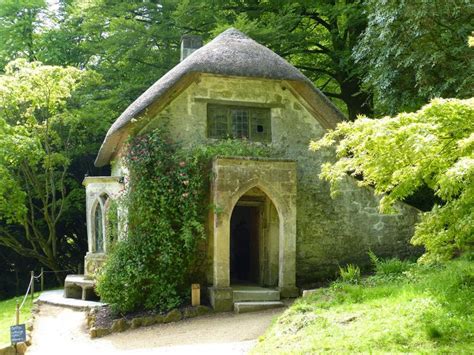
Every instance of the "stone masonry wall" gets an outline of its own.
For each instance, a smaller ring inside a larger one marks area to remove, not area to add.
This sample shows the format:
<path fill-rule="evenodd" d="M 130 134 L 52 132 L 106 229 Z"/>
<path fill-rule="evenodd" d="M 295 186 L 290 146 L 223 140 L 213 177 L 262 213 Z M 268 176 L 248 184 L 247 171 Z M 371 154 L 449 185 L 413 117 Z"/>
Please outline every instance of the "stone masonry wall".
<path fill-rule="evenodd" d="M 335 158 L 331 150 L 320 151 L 315 153 L 308 151 L 309 141 L 323 137 L 325 130 L 281 81 L 221 77 L 201 74 L 199 81 L 192 84 L 152 120 L 145 130 L 164 125 L 170 131 L 172 138 L 188 145 L 200 144 L 206 142 L 207 104 L 219 102 L 242 104 L 246 102 L 248 106 L 261 104 L 271 106 L 272 132 L 272 144 L 285 152 L 284 158 L 296 160 L 298 181 L 297 190 L 297 245 L 296 270 L 297 284 L 301 285 L 311 283 L 326 278 L 334 277 L 338 266 L 349 262 L 363 264 L 368 262 L 367 252 L 370 247 L 376 254 L 385 256 L 394 255 L 405 256 L 413 251 L 408 245 L 418 210 L 405 205 L 400 205 L 400 213 L 396 215 L 379 215 L 377 208 L 378 201 L 370 189 L 357 187 L 355 183 L 348 178 L 343 193 L 335 199 L 330 198 L 328 184 L 318 178 L 321 163 Z M 114 175 L 120 175 L 120 160 L 113 167 Z"/>

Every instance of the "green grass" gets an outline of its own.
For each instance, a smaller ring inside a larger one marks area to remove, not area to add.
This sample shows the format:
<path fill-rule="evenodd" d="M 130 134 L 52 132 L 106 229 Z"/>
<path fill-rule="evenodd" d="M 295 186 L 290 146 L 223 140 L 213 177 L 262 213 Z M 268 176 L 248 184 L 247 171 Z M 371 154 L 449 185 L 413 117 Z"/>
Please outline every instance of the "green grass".
<path fill-rule="evenodd" d="M 17 297 L 12 299 L 4 300 L 0 301 L 0 346 L 5 345 L 10 343 L 10 326 L 15 324 L 15 317 L 16 303 L 17 299 L 20 305 L 24 297 Z M 30 294 L 22 308 L 20 312 L 20 324 L 26 322 L 31 316 L 32 301 Z M 40 293 L 35 293 L 35 299 L 39 294 Z"/>
<path fill-rule="evenodd" d="M 449 262 L 441 266 L 431 267 L 412 265 L 405 265 L 403 274 L 398 272 L 399 268 L 394 268 L 394 273 L 379 272 L 375 275 L 362 280 L 360 284 L 355 284 L 339 281 L 307 297 L 298 299 L 273 325 L 260 339 L 253 352 L 258 354 L 263 353 L 307 354 L 312 353 L 412 353 L 431 354 L 435 353 L 466 354 L 474 354 L 474 263 L 465 258 Z"/>

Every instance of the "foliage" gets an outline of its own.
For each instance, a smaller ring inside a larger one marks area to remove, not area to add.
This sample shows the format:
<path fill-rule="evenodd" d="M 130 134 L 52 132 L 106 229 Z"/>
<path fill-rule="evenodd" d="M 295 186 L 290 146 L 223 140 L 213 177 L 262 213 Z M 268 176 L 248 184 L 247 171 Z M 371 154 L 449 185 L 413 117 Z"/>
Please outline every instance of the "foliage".
<path fill-rule="evenodd" d="M 474 352 L 474 301 L 472 297 L 474 290 L 474 265 L 471 260 L 463 257 L 437 266 L 414 264 L 412 269 L 399 278 L 395 279 L 381 278 L 376 275 L 364 279 L 360 284 L 338 283 L 338 287 L 321 288 L 308 296 L 299 299 L 282 314 L 261 339 L 252 353 L 266 353 L 303 354 L 323 352 L 332 353 L 441 353 L 468 354 Z"/>
<path fill-rule="evenodd" d="M 78 120 L 72 107 L 75 95 L 88 83 L 96 81 L 94 75 L 77 69 L 42 65 L 38 62 L 29 63 L 25 60 L 18 60 L 8 64 L 4 73 L 0 78 L 0 244 L 14 250 L 22 256 L 34 258 L 46 266 L 54 270 L 59 268 L 58 245 L 67 244 L 70 239 L 67 235 L 63 237 L 58 234 L 58 228 L 61 218 L 75 208 L 77 183 L 69 176 L 68 167 L 78 152 L 83 152 L 79 147 L 86 136 L 88 126 Z"/>
<path fill-rule="evenodd" d="M 436 97 L 455 98 L 468 98 L 474 96 L 474 83 L 472 73 L 474 69 L 473 50 L 467 46 L 468 37 L 471 33 L 474 23 L 472 2 L 468 0 L 450 0 L 390 1 L 368 0 L 366 6 L 368 24 L 353 53 L 356 62 L 364 68 L 364 87 L 375 94 L 375 109 L 381 114 L 394 114 L 399 112 L 416 110 L 431 99 Z"/>
<path fill-rule="evenodd" d="M 369 257 L 375 270 L 377 276 L 382 277 L 394 278 L 403 276 L 404 273 L 410 270 L 413 265 L 412 263 L 406 260 L 401 260 L 397 258 L 381 259 L 375 255 L 372 251 L 369 251 Z"/>
<path fill-rule="evenodd" d="M 370 94 L 361 90 L 361 68 L 352 57 L 352 51 L 367 23 L 363 0 L 352 0 L 338 1 L 334 0 L 314 1 L 273 0 L 267 1 L 220 1 L 194 0 L 180 2 L 174 14 L 176 26 L 183 31 L 202 34 L 205 39 L 211 38 L 232 26 L 246 33 L 252 38 L 273 50 L 301 70 L 329 97 L 353 120 L 357 114 L 369 114 L 371 110 Z"/>
<path fill-rule="evenodd" d="M 341 280 L 348 283 L 357 284 L 360 282 L 361 278 L 361 274 L 360 269 L 357 265 L 349 264 L 344 267 L 339 267 L 339 272 Z"/>
<path fill-rule="evenodd" d="M 343 123 L 316 142 L 312 142 L 310 148 L 315 150 L 336 144 L 337 159 L 336 163 L 325 163 L 322 168 L 321 177 L 331 183 L 333 195 L 337 192 L 347 173 L 360 178 L 359 186 L 374 186 L 376 194 L 383 194 L 380 204 L 381 212 L 393 212 L 395 202 L 404 200 L 426 184 L 443 202 L 423 215 L 417 226 L 412 242 L 417 245 L 424 245 L 426 249 L 425 260 L 446 259 L 472 249 L 474 245 L 474 166 L 474 99 L 461 100 L 453 99 L 448 100 L 436 99 L 415 113 L 403 113 L 396 116 L 375 120 L 363 117 L 352 123 Z"/>
<path fill-rule="evenodd" d="M 10 61 L 22 57 L 31 61 L 35 60 L 36 45 L 38 33 L 42 25 L 39 16 L 40 14 L 44 13 L 46 6 L 45 0 L 2 0 L 0 3 L 0 38 L 3 38 L 0 42 L 0 67 L 2 68 Z"/>
<path fill-rule="evenodd" d="M 119 201 L 111 198 L 108 203 L 109 203 L 106 209 L 106 225 L 105 229 L 106 233 L 106 248 L 107 252 L 112 252 L 119 238 L 119 207 L 118 205 Z"/>
<path fill-rule="evenodd" d="M 209 185 L 209 163 L 213 156 L 220 155 L 228 155 L 261 156 L 270 151 L 263 146 L 241 141 L 226 140 L 207 146 L 200 146 L 187 150 L 168 140 L 165 133 L 160 130 L 155 130 L 147 134 L 135 137 L 130 143 L 129 152 L 126 158 L 126 165 L 130 172 L 130 180 L 123 201 L 128 214 L 128 238 L 118 243 L 108 258 L 98 282 L 97 290 L 104 301 L 110 303 L 115 310 L 122 313 L 144 308 L 149 309 L 167 310 L 183 303 L 188 296 L 190 284 L 202 280 L 206 261 L 205 230 L 205 218 L 208 212 L 206 197 Z"/>

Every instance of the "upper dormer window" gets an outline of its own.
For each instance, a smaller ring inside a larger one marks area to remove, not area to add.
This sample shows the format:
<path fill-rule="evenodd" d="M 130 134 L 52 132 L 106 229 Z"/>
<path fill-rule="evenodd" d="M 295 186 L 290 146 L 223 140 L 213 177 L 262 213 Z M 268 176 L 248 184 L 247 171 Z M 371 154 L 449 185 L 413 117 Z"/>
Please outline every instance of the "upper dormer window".
<path fill-rule="evenodd" d="M 271 117 L 269 108 L 263 108 L 223 105 L 208 104 L 208 121 L 208 138 L 225 138 L 229 137 L 233 138 L 248 139 L 252 141 L 263 142 L 271 142 Z"/>

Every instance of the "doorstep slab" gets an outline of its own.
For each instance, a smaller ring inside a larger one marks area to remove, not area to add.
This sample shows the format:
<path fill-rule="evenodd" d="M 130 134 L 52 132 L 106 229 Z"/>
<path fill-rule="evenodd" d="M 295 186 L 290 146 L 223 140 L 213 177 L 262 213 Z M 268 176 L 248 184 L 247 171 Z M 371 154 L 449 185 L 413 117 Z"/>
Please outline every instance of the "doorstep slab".
<path fill-rule="evenodd" d="M 64 290 L 51 290 L 42 292 L 36 301 L 39 304 L 48 304 L 58 306 L 71 308 L 83 310 L 92 308 L 101 307 L 106 305 L 106 303 L 69 298 L 64 298 Z"/>
<path fill-rule="evenodd" d="M 249 289 L 235 289 L 234 287 L 233 294 L 233 298 L 234 302 L 249 301 L 280 301 L 280 292 L 276 290 L 268 289 L 255 290 Z"/>
<path fill-rule="evenodd" d="M 263 301 L 261 302 L 235 302 L 234 305 L 234 312 L 237 313 L 244 313 L 265 310 L 274 308 L 283 307 L 284 303 L 280 301 Z"/>

